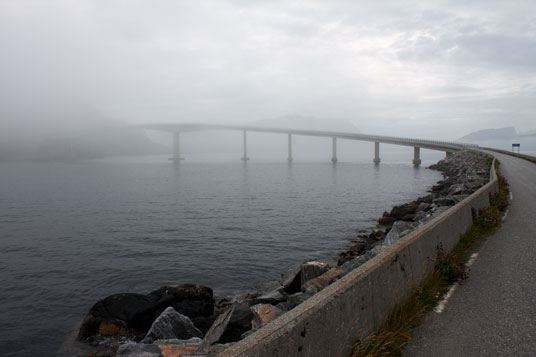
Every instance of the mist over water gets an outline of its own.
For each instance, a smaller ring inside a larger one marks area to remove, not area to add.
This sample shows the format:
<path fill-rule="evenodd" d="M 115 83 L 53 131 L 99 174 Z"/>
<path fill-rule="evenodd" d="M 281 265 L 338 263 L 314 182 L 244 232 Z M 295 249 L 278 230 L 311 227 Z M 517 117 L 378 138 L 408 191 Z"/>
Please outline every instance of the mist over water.
<path fill-rule="evenodd" d="M 0 349 L 5 356 L 36 355 L 53 355 L 69 333 L 97 300 L 114 293 L 150 291 L 165 284 L 200 283 L 212 287 L 217 294 L 231 294 L 267 280 L 276 279 L 286 266 L 309 259 L 332 260 L 360 230 L 372 227 L 382 212 L 397 204 L 416 198 L 440 178 L 440 173 L 423 168 L 413 169 L 409 159 L 390 162 L 387 156 L 379 167 L 374 167 L 369 160 L 342 162 L 336 165 L 326 162 L 296 162 L 290 165 L 282 160 L 239 162 L 236 156 L 221 156 L 219 161 L 200 155 L 191 155 L 179 165 L 170 164 L 166 156 L 131 158 L 113 158 L 66 163 L 0 163 L 0 221 L 2 236 L 0 243 L 0 282 L 2 286 L 0 312 L 5 331 L 0 337 Z"/>

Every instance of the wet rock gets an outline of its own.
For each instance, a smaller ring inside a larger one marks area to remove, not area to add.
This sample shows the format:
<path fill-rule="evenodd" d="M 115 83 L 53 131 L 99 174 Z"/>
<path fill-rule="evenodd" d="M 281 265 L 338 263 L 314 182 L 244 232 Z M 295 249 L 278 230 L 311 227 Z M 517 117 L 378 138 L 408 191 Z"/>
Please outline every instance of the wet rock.
<path fill-rule="evenodd" d="M 345 273 L 342 269 L 332 268 L 320 276 L 310 280 L 302 286 L 302 291 L 307 291 L 308 287 L 312 286 L 316 287 L 319 291 L 323 289 L 339 278 Z"/>
<path fill-rule="evenodd" d="M 253 329 L 257 329 L 267 324 L 275 319 L 279 316 L 283 314 L 283 311 L 279 308 L 273 305 L 265 304 L 259 304 L 251 307 L 253 314 L 254 318 L 252 324 Z"/>
<path fill-rule="evenodd" d="M 98 334 L 107 335 L 133 335 L 138 338 L 142 338 L 150 328 L 153 322 L 167 307 L 171 306 L 178 312 L 189 317 L 206 316 L 212 315 L 214 308 L 214 302 L 211 288 L 189 284 L 178 286 L 165 286 L 148 294 L 141 294 L 129 293 L 115 294 L 97 302 L 90 310 L 81 325 L 78 338 L 82 340 Z"/>
<path fill-rule="evenodd" d="M 156 340 L 161 339 L 172 339 L 176 338 L 185 340 L 194 337 L 202 337 L 202 332 L 194 326 L 192 322 L 188 317 L 177 312 L 172 307 L 168 307 L 153 323 L 150 329 L 145 337 L 142 341 L 142 343 L 151 343 Z"/>

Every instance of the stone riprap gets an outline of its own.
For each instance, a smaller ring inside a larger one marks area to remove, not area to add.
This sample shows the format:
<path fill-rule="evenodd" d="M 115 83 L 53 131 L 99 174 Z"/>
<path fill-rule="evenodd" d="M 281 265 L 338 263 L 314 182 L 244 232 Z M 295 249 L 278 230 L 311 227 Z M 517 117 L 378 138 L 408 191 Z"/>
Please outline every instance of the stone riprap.
<path fill-rule="evenodd" d="M 429 167 L 431 169 L 440 170 L 444 178 L 429 190 L 430 194 L 408 203 L 393 207 L 390 212 L 385 212 L 378 220 L 378 227 L 368 234 L 360 234 L 349 249 L 340 253 L 338 263 L 345 271 L 353 270 L 367 261 L 382 251 L 384 247 L 391 245 L 424 223 L 439 215 L 489 182 L 489 177 L 491 162 L 485 154 L 472 151 L 460 151 Z"/>
<path fill-rule="evenodd" d="M 441 171 L 444 178 L 430 189 L 430 194 L 408 203 L 394 207 L 378 219 L 378 226 L 366 234 L 360 234 L 353 242 L 353 246 L 339 254 L 337 266 L 331 266 L 324 262 L 311 261 L 292 266 L 283 271 L 279 281 L 268 282 L 261 287 L 240 296 L 214 298 L 210 288 L 188 284 L 177 286 L 166 286 L 148 294 L 116 294 L 97 302 L 83 321 L 79 334 L 79 339 L 96 346 L 100 356 L 119 356 L 128 357 L 142 354 L 160 356 L 178 356 L 182 354 L 210 355 L 249 335 L 274 319 L 302 303 L 351 271 L 357 268 L 412 231 L 421 224 L 430 220 L 465 198 L 489 181 L 490 161 L 482 154 L 463 150 L 429 167 Z"/>

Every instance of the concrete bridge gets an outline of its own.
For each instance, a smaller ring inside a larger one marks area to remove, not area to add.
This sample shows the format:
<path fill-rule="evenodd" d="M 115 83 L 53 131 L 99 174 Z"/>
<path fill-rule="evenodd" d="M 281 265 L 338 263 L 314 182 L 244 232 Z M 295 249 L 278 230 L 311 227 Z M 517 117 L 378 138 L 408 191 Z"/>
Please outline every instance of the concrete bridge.
<path fill-rule="evenodd" d="M 332 139 L 332 156 L 331 160 L 334 164 L 338 161 L 337 154 L 337 139 L 353 140 L 362 141 L 374 142 L 374 156 L 373 161 L 377 166 L 380 162 L 380 143 L 408 146 L 414 147 L 413 166 L 419 166 L 421 162 L 420 155 L 420 149 L 423 148 L 433 150 L 444 151 L 448 154 L 454 151 L 460 150 L 466 147 L 477 147 L 475 145 L 453 142 L 385 136 L 360 134 L 356 133 L 338 132 L 310 130 L 289 129 L 281 128 L 271 128 L 252 126 L 242 126 L 199 124 L 148 124 L 139 126 L 145 129 L 169 132 L 173 134 L 173 156 L 169 159 L 178 162 L 181 160 L 180 147 L 180 137 L 181 133 L 206 130 L 220 130 L 243 131 L 243 155 L 242 160 L 246 162 L 249 158 L 247 152 L 247 133 L 251 132 L 272 133 L 288 135 L 288 162 L 293 162 L 292 149 L 292 135 L 310 136 L 317 137 L 326 137 Z"/>

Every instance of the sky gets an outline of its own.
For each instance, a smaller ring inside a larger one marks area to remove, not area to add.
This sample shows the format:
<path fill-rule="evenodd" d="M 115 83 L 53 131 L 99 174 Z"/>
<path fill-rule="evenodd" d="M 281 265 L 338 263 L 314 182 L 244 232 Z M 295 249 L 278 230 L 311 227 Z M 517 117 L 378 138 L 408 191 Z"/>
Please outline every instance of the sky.
<path fill-rule="evenodd" d="M 4 129 L 14 127 L 32 113 L 29 122 L 44 126 L 55 123 L 43 108 L 70 106 L 70 113 L 85 111 L 77 122 L 92 122 L 92 112 L 131 124 L 181 122 L 236 124 L 288 115 L 299 115 L 350 121 L 363 133 L 453 140 L 475 130 L 513 126 L 519 131 L 536 129 L 536 1 L 310 1 L 244 0 L 231 1 L 47 0 L 0 0 L 0 104 Z"/>

